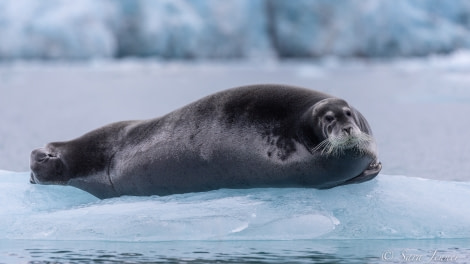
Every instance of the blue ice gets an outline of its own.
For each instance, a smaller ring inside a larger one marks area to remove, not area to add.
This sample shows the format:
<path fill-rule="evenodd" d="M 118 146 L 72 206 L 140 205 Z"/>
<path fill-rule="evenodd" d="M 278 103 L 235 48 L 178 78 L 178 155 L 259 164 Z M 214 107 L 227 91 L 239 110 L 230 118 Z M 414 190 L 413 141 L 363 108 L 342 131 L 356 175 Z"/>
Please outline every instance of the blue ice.
<path fill-rule="evenodd" d="M 380 175 L 373 180 L 362 184 L 344 186 L 326 190 L 320 190 L 303 188 L 223 190 L 158 197 L 124 197 L 100 200 L 87 193 L 72 187 L 35 185 L 29 184 L 29 173 L 0 171 L 0 239 L 76 240 L 141 241 L 205 240 L 282 240 L 305 239 L 401 239 L 440 238 L 470 238 L 470 183 L 432 180 L 402 176 Z"/>
<path fill-rule="evenodd" d="M 470 3 L 465 0 L 443 1 L 438 0 L 416 1 L 411 0 L 395 1 L 382 0 L 376 1 L 353 0 L 345 1 L 317 0 L 280 1 L 276 0 L 174 0 L 170 1 L 98 0 L 67 1 L 63 0 L 5 0 L 0 2 L 0 59 L 81 59 L 129 56 L 156 56 L 166 58 L 227 58 L 270 57 L 277 55 L 284 57 L 313 57 L 326 55 L 349 56 L 397 56 L 424 55 L 437 52 L 447 52 L 461 48 L 470 48 L 470 19 Z"/>

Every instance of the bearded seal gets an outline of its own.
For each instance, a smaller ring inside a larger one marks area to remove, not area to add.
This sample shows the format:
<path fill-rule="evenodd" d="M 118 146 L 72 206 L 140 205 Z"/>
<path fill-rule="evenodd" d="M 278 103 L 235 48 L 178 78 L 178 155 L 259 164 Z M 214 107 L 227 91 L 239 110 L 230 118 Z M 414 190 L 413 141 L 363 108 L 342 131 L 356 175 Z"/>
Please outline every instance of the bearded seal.
<path fill-rule="evenodd" d="M 125 195 L 140 196 L 173 194 L 205 191 L 224 188 L 292 187 L 330 188 L 341 185 L 366 181 L 375 177 L 383 167 L 378 159 L 376 144 L 368 123 L 362 114 L 343 100 L 323 93 L 303 88 L 278 85 L 254 85 L 230 89 L 208 96 L 161 117 L 153 119 L 117 122 L 97 129 L 70 141 L 49 143 L 43 148 L 33 150 L 30 157 L 31 183 L 75 186 L 100 198 L 107 198 Z"/>

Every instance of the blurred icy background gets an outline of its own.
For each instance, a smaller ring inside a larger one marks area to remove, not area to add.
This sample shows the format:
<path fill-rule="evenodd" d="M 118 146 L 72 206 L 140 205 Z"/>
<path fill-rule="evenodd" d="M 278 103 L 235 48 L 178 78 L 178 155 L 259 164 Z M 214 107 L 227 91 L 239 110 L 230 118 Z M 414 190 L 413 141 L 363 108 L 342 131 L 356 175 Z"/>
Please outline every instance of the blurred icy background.
<path fill-rule="evenodd" d="M 419 56 L 434 53 L 447 53 L 457 49 L 470 47 L 470 2 L 465 0 L 444 1 L 440 0 L 296 0 L 292 1 L 274 0 L 163 0 L 159 1 L 139 0 L 84 0 L 80 1 L 58 0 L 2 0 L 0 4 L 0 60 L 25 59 L 75 59 L 137 57 L 153 56 L 166 59 L 239 58 L 268 58 L 272 57 L 291 58 L 308 58 L 332 55 L 343 57 L 372 57 Z"/>

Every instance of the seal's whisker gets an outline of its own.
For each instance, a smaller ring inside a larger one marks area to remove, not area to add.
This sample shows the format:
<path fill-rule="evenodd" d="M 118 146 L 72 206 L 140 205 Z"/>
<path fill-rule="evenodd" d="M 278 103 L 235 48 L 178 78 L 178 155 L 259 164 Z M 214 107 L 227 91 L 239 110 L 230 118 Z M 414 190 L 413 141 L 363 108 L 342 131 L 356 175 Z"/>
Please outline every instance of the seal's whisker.
<path fill-rule="evenodd" d="M 346 135 L 342 135 L 334 137 L 329 137 L 323 141 L 318 144 L 313 150 L 314 152 L 320 151 L 321 155 L 337 157 L 343 154 L 347 150 L 353 150 L 362 155 L 369 152 L 368 148 L 369 144 L 373 141 L 372 136 L 362 132 L 352 136 Z"/>
<path fill-rule="evenodd" d="M 321 150 L 319 149 L 323 149 L 329 144 L 330 144 L 328 137 L 327 139 L 326 139 L 321 142 L 316 146 L 312 149 L 315 152 Z"/>

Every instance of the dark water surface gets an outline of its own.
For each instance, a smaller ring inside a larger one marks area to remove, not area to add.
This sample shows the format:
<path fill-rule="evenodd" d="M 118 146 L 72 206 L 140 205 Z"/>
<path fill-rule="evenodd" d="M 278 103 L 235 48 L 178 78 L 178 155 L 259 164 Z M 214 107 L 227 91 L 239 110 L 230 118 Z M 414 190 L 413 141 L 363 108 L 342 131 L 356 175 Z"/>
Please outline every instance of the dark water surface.
<path fill-rule="evenodd" d="M 150 243 L 135 243 L 84 241 L 3 241 L 0 253 L 0 263 L 470 263 L 470 240 L 445 240 L 320 240 L 268 241 L 181 241 Z"/>

